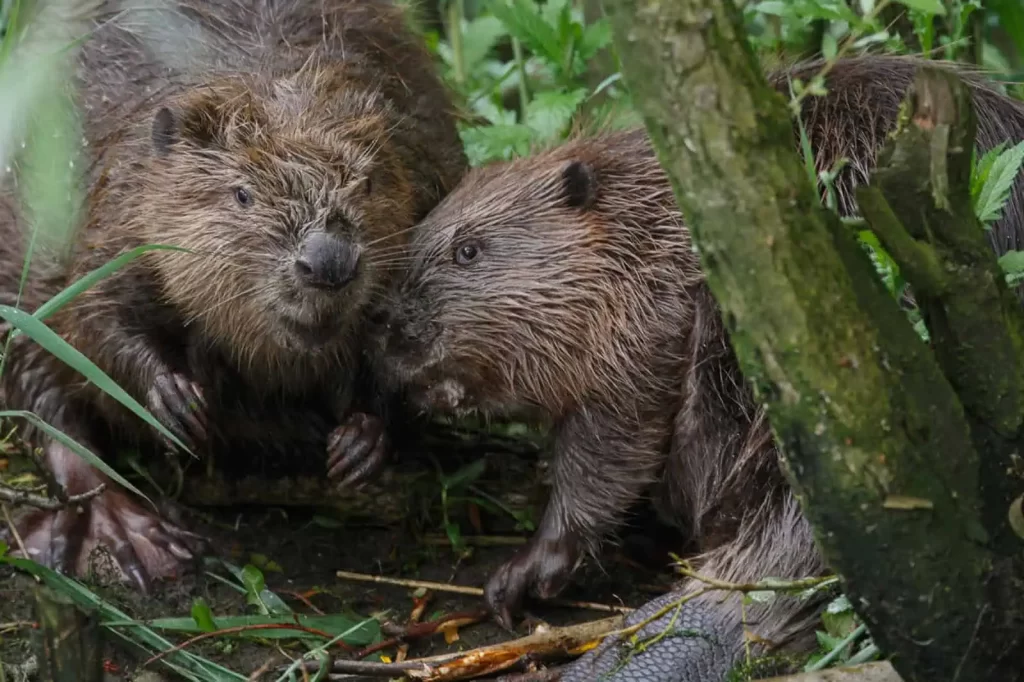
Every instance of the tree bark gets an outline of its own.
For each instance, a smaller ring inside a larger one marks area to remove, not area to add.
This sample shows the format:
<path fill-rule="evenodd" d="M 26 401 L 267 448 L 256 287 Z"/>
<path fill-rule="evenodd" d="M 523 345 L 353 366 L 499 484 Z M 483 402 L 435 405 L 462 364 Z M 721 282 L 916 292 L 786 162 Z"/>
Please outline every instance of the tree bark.
<path fill-rule="evenodd" d="M 1002 563 L 988 541 L 1006 537 L 1006 506 L 1001 522 L 983 511 L 989 490 L 981 488 L 979 444 L 970 415 L 954 391 L 966 380 L 950 366 L 952 383 L 883 286 L 854 236 L 821 206 L 793 150 L 792 125 L 784 101 L 767 84 L 743 32 L 742 17 L 731 0 L 604 0 L 625 77 L 693 234 L 712 291 L 723 312 L 742 369 L 767 411 L 782 454 L 783 468 L 815 530 L 817 542 L 874 636 L 905 680 L 1020 680 L 1020 633 L 1011 629 L 1020 611 L 1012 596 L 1020 566 Z M 987 534 L 982 519 L 994 524 Z"/>

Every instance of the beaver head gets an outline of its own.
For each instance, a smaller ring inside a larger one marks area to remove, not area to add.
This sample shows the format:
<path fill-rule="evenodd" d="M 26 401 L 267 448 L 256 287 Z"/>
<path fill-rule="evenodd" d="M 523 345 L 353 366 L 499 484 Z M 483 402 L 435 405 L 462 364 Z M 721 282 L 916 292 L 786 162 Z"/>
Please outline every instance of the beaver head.
<path fill-rule="evenodd" d="M 683 289 L 701 275 L 669 186 L 642 132 L 635 131 L 576 141 L 534 156 L 475 170 L 412 231 L 407 272 L 380 318 L 381 326 L 374 345 L 383 374 L 423 409 L 457 412 L 479 410 L 489 413 L 541 409 L 549 414 L 560 415 L 589 395 L 610 395 L 651 378 L 649 357 L 660 338 L 678 336 L 688 312 Z"/>
<path fill-rule="evenodd" d="M 389 102 L 366 88 L 348 87 L 343 74 L 312 66 L 285 78 L 238 76 L 189 90 L 156 108 L 146 137 L 152 151 L 135 166 L 131 196 L 118 196 L 121 215 L 152 243 L 167 244 L 187 251 L 155 252 L 152 257 L 165 297 L 209 338 L 219 342 L 247 362 L 273 362 L 281 351 L 335 352 L 349 343 L 346 338 L 367 300 L 388 281 L 396 245 L 413 222 L 411 185 L 395 152 L 388 145 Z"/>

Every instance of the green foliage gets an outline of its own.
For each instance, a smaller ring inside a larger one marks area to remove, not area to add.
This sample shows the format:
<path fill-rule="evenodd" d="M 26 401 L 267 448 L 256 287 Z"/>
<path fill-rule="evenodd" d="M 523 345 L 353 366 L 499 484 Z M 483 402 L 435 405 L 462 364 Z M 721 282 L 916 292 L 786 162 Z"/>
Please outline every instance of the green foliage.
<path fill-rule="evenodd" d="M 1006 150 L 1007 142 L 1001 142 L 987 152 L 973 164 L 970 189 L 976 215 L 987 229 L 1001 217 L 1002 208 L 1009 199 L 1011 189 L 1019 173 L 1024 157 L 1024 141 Z"/>
<path fill-rule="evenodd" d="M 537 147 L 565 139 L 586 109 L 594 120 L 610 126 L 639 122 L 619 85 L 617 73 L 611 73 L 594 86 L 588 85 L 588 64 L 611 45 L 610 27 L 604 17 L 588 24 L 576 4 L 567 0 L 551 0 L 541 3 L 530 0 L 491 0 L 481 3 L 482 12 L 478 16 L 460 18 L 456 33 L 443 40 L 436 36 L 431 39 L 442 66 L 442 73 L 461 95 L 472 121 L 459 127 L 471 163 L 475 165 L 525 155 Z"/>

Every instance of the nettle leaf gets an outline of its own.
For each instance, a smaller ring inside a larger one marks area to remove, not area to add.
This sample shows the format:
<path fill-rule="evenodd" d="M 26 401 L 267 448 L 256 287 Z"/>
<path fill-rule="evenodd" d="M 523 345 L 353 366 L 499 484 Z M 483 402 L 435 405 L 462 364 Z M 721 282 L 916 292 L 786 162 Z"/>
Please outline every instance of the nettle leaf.
<path fill-rule="evenodd" d="M 472 72 L 475 67 L 486 59 L 492 49 L 499 40 L 509 33 L 500 19 L 491 15 L 485 15 L 466 22 L 462 32 L 463 44 L 463 58 L 467 71 Z"/>
<path fill-rule="evenodd" d="M 500 20 L 510 35 L 516 38 L 535 53 L 554 63 L 560 63 L 562 56 L 562 45 L 555 27 L 546 21 L 537 7 L 531 0 L 494 0 L 489 6 L 492 14 Z"/>
<path fill-rule="evenodd" d="M 553 91 L 540 92 L 528 105 L 525 117 L 525 124 L 543 140 L 549 140 L 562 135 L 566 130 L 579 106 L 587 97 L 587 89 L 576 89 L 566 93 Z"/>
<path fill-rule="evenodd" d="M 459 132 L 469 161 L 472 166 L 477 166 L 490 161 L 501 160 L 509 160 L 517 156 L 529 154 L 531 142 L 535 133 L 528 126 L 520 124 L 505 124 L 503 125 L 464 127 Z"/>
<path fill-rule="evenodd" d="M 941 0 L 896 0 L 901 4 L 909 8 L 936 15 L 945 16 L 946 12 Z"/>
<path fill-rule="evenodd" d="M 588 60 L 596 54 L 600 50 L 610 45 L 612 40 L 612 34 L 610 24 L 605 16 L 586 26 L 583 31 L 578 49 L 578 56 L 583 60 Z"/>
<path fill-rule="evenodd" d="M 1008 285 L 1015 285 L 1024 279 L 1024 251 L 1012 250 L 1007 252 L 999 258 L 998 262 L 1004 273 Z"/>
<path fill-rule="evenodd" d="M 1024 160 L 1024 141 L 1004 151 L 1000 145 L 986 153 L 978 163 L 972 181 L 972 195 L 975 213 L 980 221 L 987 224 L 999 220 L 1002 214 L 1002 210 L 1010 196 L 1010 192 Z"/>

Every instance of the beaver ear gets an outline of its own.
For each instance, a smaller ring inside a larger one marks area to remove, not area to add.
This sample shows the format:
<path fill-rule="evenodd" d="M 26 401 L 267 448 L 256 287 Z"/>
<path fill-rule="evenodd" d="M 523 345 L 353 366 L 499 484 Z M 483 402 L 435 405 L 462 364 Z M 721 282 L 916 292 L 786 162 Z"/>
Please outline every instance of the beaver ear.
<path fill-rule="evenodd" d="M 169 154 L 174 144 L 185 138 L 202 147 L 208 147 L 214 139 L 214 124 L 206 112 L 199 108 L 191 108 L 184 111 L 175 111 L 166 106 L 160 108 L 156 113 L 152 122 L 151 137 L 154 149 L 161 157 Z"/>
<path fill-rule="evenodd" d="M 566 195 L 567 204 L 571 207 L 586 210 L 592 207 L 597 198 L 597 179 L 593 168 L 589 163 L 577 160 L 569 163 L 562 169 L 562 178 Z"/>
<path fill-rule="evenodd" d="M 168 107 L 163 107 L 157 111 L 152 123 L 151 136 L 154 149 L 160 156 L 166 156 L 170 151 L 170 147 L 178 140 L 178 124 L 174 114 Z"/>

